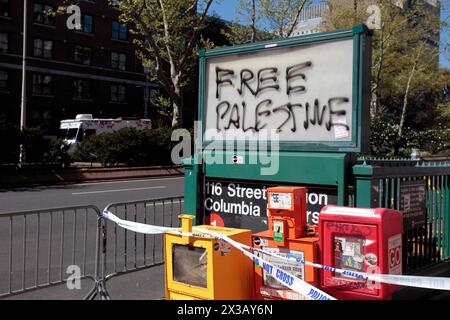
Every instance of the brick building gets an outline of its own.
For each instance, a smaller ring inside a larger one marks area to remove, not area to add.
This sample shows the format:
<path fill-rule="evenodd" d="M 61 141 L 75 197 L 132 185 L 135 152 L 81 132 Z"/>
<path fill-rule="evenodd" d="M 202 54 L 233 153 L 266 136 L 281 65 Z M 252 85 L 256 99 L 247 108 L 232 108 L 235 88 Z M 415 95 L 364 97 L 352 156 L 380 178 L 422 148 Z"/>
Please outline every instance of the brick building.
<path fill-rule="evenodd" d="M 27 57 L 27 127 L 42 126 L 51 134 L 57 133 L 60 120 L 74 118 L 76 114 L 89 113 L 101 118 L 120 117 L 145 117 L 146 110 L 151 110 L 151 92 L 156 86 L 147 81 L 142 67 L 136 56 L 127 27 L 120 24 L 117 19 L 120 12 L 108 4 L 108 0 L 79 0 L 81 12 L 81 30 L 69 30 L 66 25 L 68 14 L 52 16 L 45 13 L 56 10 L 61 1 L 55 0 L 28 0 Z M 23 1 L 13 0 L 0 0 L 0 122 L 7 121 L 19 125 L 20 115 L 22 56 Z"/>

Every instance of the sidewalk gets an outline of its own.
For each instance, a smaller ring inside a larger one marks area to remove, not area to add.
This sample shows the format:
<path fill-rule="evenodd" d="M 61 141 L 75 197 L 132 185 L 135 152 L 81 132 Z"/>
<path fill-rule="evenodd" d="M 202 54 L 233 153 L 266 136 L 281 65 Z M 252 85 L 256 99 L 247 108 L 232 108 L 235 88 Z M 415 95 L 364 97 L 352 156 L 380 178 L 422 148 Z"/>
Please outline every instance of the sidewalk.
<path fill-rule="evenodd" d="M 396 292 L 393 296 L 393 300 L 450 300 L 450 291 L 436 290 L 409 287 L 405 287 Z M 414 275 L 419 276 L 442 277 L 450 277 L 450 261 L 447 261 L 433 267 L 424 269 L 422 272 L 415 273 Z"/>
<path fill-rule="evenodd" d="M 165 297 L 164 270 L 164 266 L 157 266 L 155 267 L 130 273 L 112 278 L 106 282 L 106 288 L 112 300 L 163 300 Z M 5 298 L 5 300 L 81 300 L 93 288 L 94 284 L 91 279 L 81 281 L 81 290 L 68 290 L 65 284 L 63 284 L 53 287 L 41 289 Z M 96 299 L 101 299 L 98 294 Z"/>
<path fill-rule="evenodd" d="M 163 265 L 111 278 L 106 284 L 107 290 L 112 300 L 165 300 L 164 266 Z M 93 286 L 93 282 L 89 280 L 82 281 L 81 290 L 68 290 L 65 285 L 60 285 L 56 287 L 42 289 L 19 295 L 10 297 L 5 299 L 12 300 L 78 300 L 83 298 Z M 431 290 L 416 288 L 405 288 L 400 289 L 394 296 L 392 300 L 450 300 L 450 291 Z M 98 295 L 95 299 L 101 299 Z"/>

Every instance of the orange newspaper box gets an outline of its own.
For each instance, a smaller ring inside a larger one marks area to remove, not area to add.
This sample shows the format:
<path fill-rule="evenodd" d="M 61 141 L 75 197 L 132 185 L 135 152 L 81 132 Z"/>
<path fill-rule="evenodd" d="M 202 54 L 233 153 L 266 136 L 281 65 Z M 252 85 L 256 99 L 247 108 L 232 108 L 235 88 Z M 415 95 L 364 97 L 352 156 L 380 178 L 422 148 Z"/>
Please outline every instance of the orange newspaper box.
<path fill-rule="evenodd" d="M 319 257 L 319 239 L 315 237 L 305 237 L 305 233 L 307 228 L 306 211 L 306 195 L 307 189 L 303 187 L 276 187 L 268 189 L 268 230 L 253 235 L 253 247 L 283 256 L 288 256 L 307 261 L 316 262 Z M 255 299 L 268 300 L 304 300 L 305 297 L 296 292 L 291 290 L 280 283 L 268 274 L 259 266 L 255 264 Z M 280 268 L 313 285 L 317 286 L 319 282 L 318 278 L 319 274 L 318 270 L 312 267 L 292 261 L 281 260 L 267 255 L 260 255 L 263 259 L 276 265 Z"/>

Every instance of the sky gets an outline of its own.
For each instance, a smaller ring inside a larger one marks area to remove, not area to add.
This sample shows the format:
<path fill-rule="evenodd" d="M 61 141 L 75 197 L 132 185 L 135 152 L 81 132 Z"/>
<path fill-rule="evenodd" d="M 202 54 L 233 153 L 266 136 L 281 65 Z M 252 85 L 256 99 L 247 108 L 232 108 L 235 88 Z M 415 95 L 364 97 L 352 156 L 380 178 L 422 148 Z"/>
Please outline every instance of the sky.
<path fill-rule="evenodd" d="M 441 19 L 447 19 L 448 23 L 450 24 L 450 1 L 446 0 L 445 0 L 441 2 L 446 4 L 442 5 L 441 12 Z M 450 48 L 448 48 L 446 53 L 441 54 L 440 59 L 440 64 L 450 69 Z M 447 28 L 446 32 L 441 32 L 441 47 L 443 46 L 442 43 L 450 43 L 450 28 Z"/>
<path fill-rule="evenodd" d="M 219 5 L 216 0 L 210 9 L 212 14 L 216 14 L 223 19 L 229 21 L 233 21 L 236 17 L 236 8 L 239 0 L 221 0 Z M 447 20 L 450 24 L 450 9 L 450 5 L 448 0 L 443 0 L 441 7 L 441 19 L 445 19 L 448 18 L 449 20 Z M 450 61 L 448 60 L 450 57 L 450 52 L 447 50 L 447 57 L 445 52 L 442 53 L 440 57 L 440 64 L 450 69 Z M 441 32 L 441 48 L 443 43 L 449 43 L 450 35 L 448 31 L 449 29 L 448 27 L 447 32 Z"/>
<path fill-rule="evenodd" d="M 236 17 L 236 14 L 235 9 L 239 1 L 240 0 L 221 0 L 221 4 L 217 4 L 217 0 L 216 2 L 215 0 L 210 10 L 211 10 L 212 13 L 215 13 L 224 20 L 231 21 Z"/>

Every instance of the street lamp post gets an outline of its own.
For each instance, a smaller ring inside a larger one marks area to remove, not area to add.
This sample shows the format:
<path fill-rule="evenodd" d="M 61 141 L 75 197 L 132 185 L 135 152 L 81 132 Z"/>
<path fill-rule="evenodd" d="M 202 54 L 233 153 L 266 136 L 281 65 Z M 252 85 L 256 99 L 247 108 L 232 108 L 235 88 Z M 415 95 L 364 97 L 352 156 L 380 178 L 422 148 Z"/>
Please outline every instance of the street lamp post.
<path fill-rule="evenodd" d="M 22 133 L 26 127 L 26 63 L 27 41 L 27 10 L 28 4 L 27 6 L 28 1 L 24 0 L 23 17 L 23 43 L 22 66 L 22 77 L 21 100 L 21 108 L 20 125 L 20 129 Z M 23 143 L 20 146 L 20 151 L 19 162 L 21 166 L 24 163 L 25 159 L 25 153 Z"/>
<path fill-rule="evenodd" d="M 148 119 L 148 105 L 149 95 L 148 80 L 148 76 L 149 70 L 146 66 L 144 69 L 144 70 L 146 81 L 145 87 L 144 90 L 144 118 L 147 119 Z"/>

